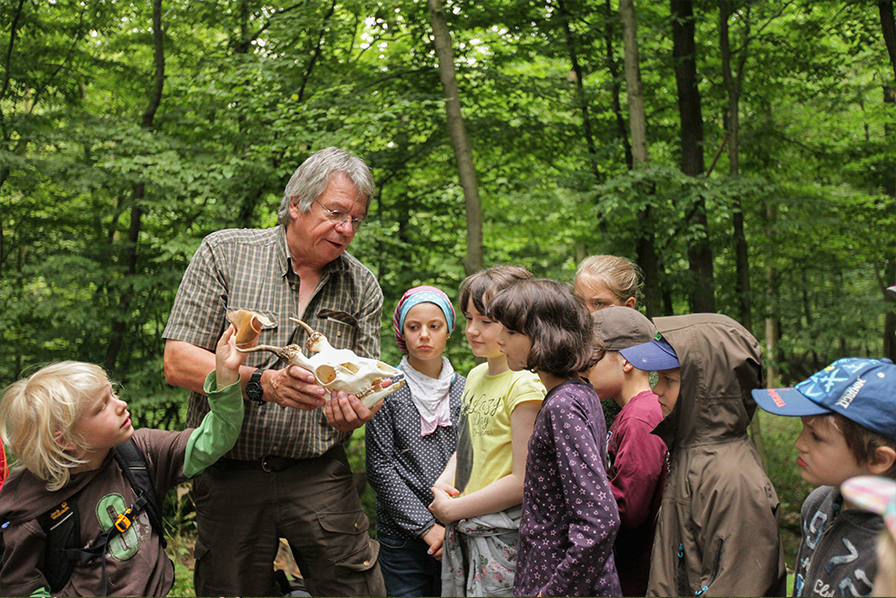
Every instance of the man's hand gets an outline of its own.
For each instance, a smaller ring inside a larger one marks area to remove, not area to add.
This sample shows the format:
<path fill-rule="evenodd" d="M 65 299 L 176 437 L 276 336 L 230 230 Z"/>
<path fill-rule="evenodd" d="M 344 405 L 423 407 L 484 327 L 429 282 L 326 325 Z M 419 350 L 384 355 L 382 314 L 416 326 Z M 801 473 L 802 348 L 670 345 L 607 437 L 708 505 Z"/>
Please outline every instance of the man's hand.
<path fill-rule="evenodd" d="M 330 399 L 326 404 L 325 411 L 329 424 L 339 431 L 348 432 L 359 428 L 372 419 L 377 412 L 382 406 L 381 400 L 371 409 L 367 408 L 356 396 L 347 394 L 341 391 L 335 391 L 330 394 Z"/>
<path fill-rule="evenodd" d="M 437 523 L 423 534 L 422 539 L 428 544 L 429 548 L 428 553 L 434 558 L 439 561 L 442 561 L 443 546 L 445 535 L 445 528 Z"/>
<path fill-rule="evenodd" d="M 326 404 L 324 388 L 318 384 L 313 374 L 309 371 L 297 365 L 291 365 L 279 370 L 269 370 L 264 372 L 261 379 L 261 383 L 264 393 L 264 399 L 284 407 L 305 410 L 313 410 Z"/>

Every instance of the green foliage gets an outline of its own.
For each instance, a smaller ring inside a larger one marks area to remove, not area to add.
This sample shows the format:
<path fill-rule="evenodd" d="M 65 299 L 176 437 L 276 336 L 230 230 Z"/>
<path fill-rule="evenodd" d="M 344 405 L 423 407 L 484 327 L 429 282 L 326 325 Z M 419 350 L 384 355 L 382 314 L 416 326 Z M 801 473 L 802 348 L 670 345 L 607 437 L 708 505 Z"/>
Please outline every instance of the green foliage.
<path fill-rule="evenodd" d="M 105 364 L 122 384 L 138 425 L 182 428 L 187 392 L 164 383 L 162 334 L 184 268 L 204 235 L 226 227 L 272 227 L 285 183 L 298 164 L 321 147 L 341 145 L 368 160 L 378 186 L 365 227 L 350 248 L 376 274 L 385 294 L 381 356 L 392 364 L 401 360 L 391 332 L 391 312 L 404 290 L 423 283 L 441 287 L 455 302 L 462 278 L 467 213 L 445 122 L 443 97 L 425 2 L 414 0 L 319 2 L 166 0 L 163 9 L 164 88 L 153 122 L 144 122 L 156 71 L 150 3 L 27 1 L 0 3 L 0 286 L 0 386 L 51 360 L 76 359 Z M 713 248 L 717 309 L 741 317 L 733 219 L 742 210 L 749 254 L 753 331 L 765 343 L 762 320 L 776 321 L 781 335 L 773 363 L 790 384 L 844 355 L 882 356 L 884 320 L 896 307 L 881 291 L 891 283 L 896 217 L 894 107 L 882 91 L 894 82 L 874 2 L 731 2 L 730 39 L 736 62 L 742 59 L 738 174 L 731 175 L 724 120 L 728 99 L 722 76 L 717 2 L 695 4 L 698 77 L 704 117 L 706 163 L 719 158 L 707 176 L 688 178 L 679 171 L 680 133 L 668 3 L 636 3 L 641 72 L 648 123 L 650 165 L 630 172 L 624 150 L 627 116 L 618 5 L 592 0 L 552 2 L 455 0 L 444 2 L 454 41 L 461 104 L 474 151 L 482 208 L 485 263 L 522 263 L 538 275 L 570 281 L 579 260 L 589 253 L 614 253 L 636 258 L 639 238 L 653 239 L 660 258 L 659 287 L 667 310 L 682 314 L 697 283 L 689 268 L 688 246 L 705 237 Z M 801 501 L 793 467 L 771 465 L 788 517 Z M 461 316 L 446 353 L 462 374 L 475 364 L 463 338 Z M 766 425 L 771 462 L 790 451 L 782 418 Z M 594 154 L 587 144 L 571 55 L 579 62 Z M 358 431 L 348 447 L 354 469 L 363 469 L 363 433 Z M 707 206 L 707 227 L 696 226 L 689 215 L 700 200 Z M 373 516 L 371 494 L 364 503 Z"/>
<path fill-rule="evenodd" d="M 781 505 L 780 515 L 782 540 L 785 552 L 785 560 L 789 569 L 793 567 L 801 536 L 800 512 L 803 501 L 815 487 L 802 480 L 799 468 L 796 463 L 797 451 L 793 445 L 801 430 L 800 418 L 774 416 L 758 409 L 756 416 L 760 418 L 767 455 L 767 474 L 774 485 Z"/>

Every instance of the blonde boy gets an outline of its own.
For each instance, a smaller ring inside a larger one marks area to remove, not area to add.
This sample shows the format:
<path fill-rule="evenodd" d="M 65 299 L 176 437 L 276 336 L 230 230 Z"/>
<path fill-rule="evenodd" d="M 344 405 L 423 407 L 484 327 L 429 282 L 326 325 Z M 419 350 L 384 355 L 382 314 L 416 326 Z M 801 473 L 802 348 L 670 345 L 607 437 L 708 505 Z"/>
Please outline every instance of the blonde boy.
<path fill-rule="evenodd" d="M 69 361 L 49 365 L 8 387 L 0 400 L 0 432 L 4 443 L 17 458 L 13 473 L 0 490 L 0 518 L 3 544 L 0 595 L 17 596 L 81 595 L 165 596 L 173 586 L 174 566 L 165 553 L 159 531 L 151 524 L 144 497 L 138 495 L 115 456 L 117 446 L 132 440 L 144 457 L 159 505 L 168 489 L 208 467 L 234 445 L 242 424 L 243 403 L 238 371 L 245 354 L 236 351 L 234 327 L 227 328 L 216 347 L 216 370 L 207 376 L 204 387 L 211 409 L 198 428 L 179 432 L 148 429 L 133 430 L 126 402 L 120 399 L 102 368 L 88 363 Z M 40 519 L 51 510 L 77 513 L 75 524 L 80 540 L 72 549 L 75 563 L 68 579 L 59 582 L 61 587 L 49 587 L 47 565 L 50 561 L 61 562 L 67 558 L 60 547 L 47 546 L 47 536 Z"/>
<path fill-rule="evenodd" d="M 889 360 L 845 358 L 837 361 L 791 388 L 753 390 L 752 394 L 761 408 L 776 415 L 801 417 L 803 428 L 795 443 L 801 476 L 806 481 L 820 486 L 803 502 L 801 517 L 802 538 L 795 565 L 794 596 L 848 596 L 869 595 L 878 569 L 875 545 L 884 522 L 879 515 L 857 509 L 845 501 L 838 487 L 850 478 L 863 475 L 878 475 L 896 479 L 896 366 Z"/>
<path fill-rule="evenodd" d="M 656 517 L 661 503 L 666 474 L 665 465 L 666 446 L 660 438 L 650 433 L 663 417 L 657 397 L 651 390 L 648 372 L 634 368 L 618 351 L 652 341 L 655 333 L 654 325 L 636 310 L 625 307 L 610 307 L 592 313 L 595 345 L 605 347 L 605 353 L 587 375 L 602 401 L 614 400 L 621 409 L 609 429 L 608 450 L 608 473 L 613 493 L 619 508 L 621 527 L 615 542 L 616 564 L 624 596 L 646 596 Z"/>

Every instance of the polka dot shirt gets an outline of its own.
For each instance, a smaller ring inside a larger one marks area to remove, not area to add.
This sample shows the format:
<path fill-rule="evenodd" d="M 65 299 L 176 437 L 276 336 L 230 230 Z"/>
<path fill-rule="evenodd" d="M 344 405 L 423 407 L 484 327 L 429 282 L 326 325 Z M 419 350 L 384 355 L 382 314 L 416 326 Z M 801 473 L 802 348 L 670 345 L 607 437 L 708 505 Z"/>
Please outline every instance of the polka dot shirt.
<path fill-rule="evenodd" d="M 431 488 L 456 449 L 457 426 L 461 408 L 461 401 L 466 379 L 456 373 L 450 385 L 449 393 L 452 427 L 437 427 L 432 434 L 421 436 L 420 415 L 412 401 L 410 391 L 407 385 L 394 394 L 386 397 L 383 406 L 372 420 L 366 424 L 366 465 L 368 480 L 376 492 L 377 533 L 391 537 L 419 537 L 432 526 L 435 520 L 428 508 L 433 499 Z"/>

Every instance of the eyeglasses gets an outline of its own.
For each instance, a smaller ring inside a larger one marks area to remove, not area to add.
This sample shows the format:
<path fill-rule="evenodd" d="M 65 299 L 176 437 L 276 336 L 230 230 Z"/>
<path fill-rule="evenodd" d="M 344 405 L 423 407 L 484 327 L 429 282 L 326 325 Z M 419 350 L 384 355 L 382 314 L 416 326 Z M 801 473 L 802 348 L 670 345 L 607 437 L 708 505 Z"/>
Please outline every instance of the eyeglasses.
<path fill-rule="evenodd" d="M 364 221 L 364 218 L 353 218 L 348 214 L 340 211 L 332 210 L 328 208 L 315 199 L 314 202 L 318 204 L 325 212 L 326 217 L 332 222 L 338 225 L 343 224 L 348 221 L 350 221 L 351 227 L 354 232 L 357 232 L 361 227 Z"/>

